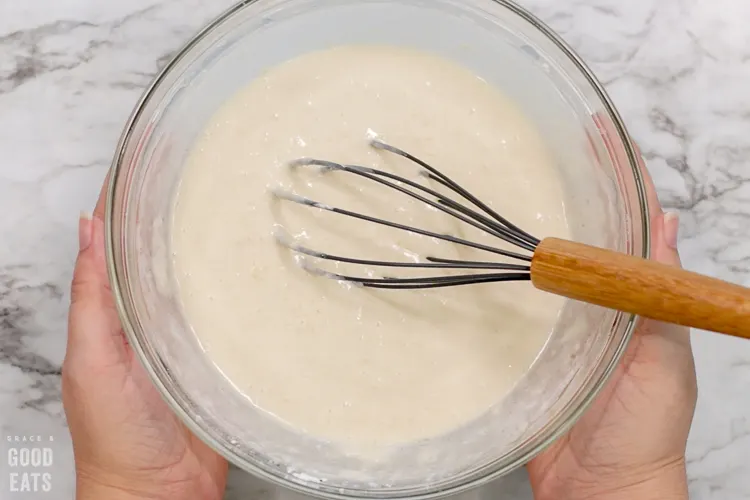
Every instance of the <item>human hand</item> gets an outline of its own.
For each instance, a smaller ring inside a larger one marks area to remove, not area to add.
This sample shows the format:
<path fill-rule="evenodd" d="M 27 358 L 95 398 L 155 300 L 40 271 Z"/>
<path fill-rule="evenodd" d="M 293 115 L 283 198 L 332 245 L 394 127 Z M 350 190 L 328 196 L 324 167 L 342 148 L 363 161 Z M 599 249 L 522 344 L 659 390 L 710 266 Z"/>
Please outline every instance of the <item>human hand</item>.
<path fill-rule="evenodd" d="M 536 500 L 615 500 L 688 499 L 685 467 L 685 450 L 697 398 L 697 385 L 694 361 L 688 329 L 644 319 L 636 330 L 619 366 L 598 398 L 568 434 L 528 464 L 528 471 Z M 645 165 L 641 161 L 641 169 L 646 180 L 652 232 L 652 259 L 673 266 L 681 266 L 676 246 L 679 221 L 675 215 L 663 213 L 653 184 Z"/>
<path fill-rule="evenodd" d="M 81 217 L 79 231 L 80 248 L 72 285 L 66 357 L 63 366 L 63 402 L 73 442 L 76 470 L 77 500 L 182 499 L 220 500 L 224 494 L 228 466 L 225 460 L 190 433 L 171 411 L 152 384 L 127 342 L 120 324 L 109 285 L 105 262 L 104 225 L 103 221 L 105 190 L 103 190 L 92 218 Z"/>

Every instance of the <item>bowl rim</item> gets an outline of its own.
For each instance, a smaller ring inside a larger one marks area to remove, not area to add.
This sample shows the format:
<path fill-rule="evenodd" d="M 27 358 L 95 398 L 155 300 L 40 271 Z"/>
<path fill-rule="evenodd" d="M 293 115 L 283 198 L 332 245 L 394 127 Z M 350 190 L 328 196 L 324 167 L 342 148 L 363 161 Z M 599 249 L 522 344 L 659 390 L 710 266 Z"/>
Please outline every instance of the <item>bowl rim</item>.
<path fill-rule="evenodd" d="M 424 500 L 458 494 L 486 484 L 523 466 L 569 431 L 595 400 L 620 362 L 639 320 L 637 315 L 620 313 L 620 321 L 625 320 L 625 330 L 610 359 L 586 394 L 571 400 L 555 419 L 547 424 L 547 433 L 520 450 L 515 459 L 498 459 L 469 474 L 458 477 L 436 487 L 418 489 L 414 492 L 375 490 L 371 493 L 357 490 L 327 488 L 323 485 L 311 486 L 306 483 L 291 480 L 287 475 L 271 473 L 254 462 L 239 457 L 226 444 L 215 438 L 205 425 L 199 423 L 179 403 L 154 368 L 145 346 L 141 341 L 126 305 L 126 284 L 122 270 L 124 263 L 118 262 L 115 251 L 117 245 L 113 223 L 115 211 L 114 200 L 127 147 L 133 141 L 135 128 L 156 91 L 178 63 L 200 42 L 215 29 L 249 6 L 266 0 L 241 0 L 221 13 L 196 33 L 157 74 L 143 92 L 127 121 L 117 144 L 107 179 L 104 223 L 106 263 L 115 305 L 127 339 L 152 382 L 170 408 L 192 433 L 232 463 L 266 481 L 312 497 L 340 500 L 351 500 L 355 498 L 400 498 L 414 500 Z M 639 160 L 640 154 L 634 144 L 621 117 L 608 93 L 593 72 L 572 47 L 535 15 L 512 0 L 482 0 L 504 7 L 528 23 L 557 46 L 592 87 L 600 100 L 624 148 L 634 181 L 643 232 L 641 249 L 634 248 L 632 253 L 649 259 L 651 251 L 651 228 L 646 184 Z"/>

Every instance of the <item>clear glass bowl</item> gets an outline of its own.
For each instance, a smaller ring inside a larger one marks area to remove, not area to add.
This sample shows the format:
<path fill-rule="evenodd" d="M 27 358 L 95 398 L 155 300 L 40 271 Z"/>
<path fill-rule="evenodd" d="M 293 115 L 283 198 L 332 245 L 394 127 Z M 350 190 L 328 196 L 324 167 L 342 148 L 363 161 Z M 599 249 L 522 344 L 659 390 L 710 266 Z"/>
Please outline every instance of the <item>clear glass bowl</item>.
<path fill-rule="evenodd" d="M 520 467 L 566 431 L 589 405 L 618 361 L 630 337 L 636 318 L 569 300 L 544 350 L 511 394 L 485 415 L 453 432 L 405 448 L 390 456 L 370 461 L 348 456 L 334 447 L 295 433 L 249 404 L 206 358 L 182 313 L 172 273 L 170 235 L 172 201 L 189 148 L 209 118 L 226 99 L 268 67 L 305 52 L 341 44 L 370 43 L 406 46 L 435 52 L 467 66 L 514 98 L 546 137 L 566 182 L 568 213 L 576 240 L 647 258 L 649 232 L 645 192 L 635 152 L 619 116 L 599 83 L 572 50 L 540 21 L 511 2 L 496 0 L 246 0 L 225 13 L 190 41 L 149 87 L 128 123 L 117 150 L 109 186 L 106 223 L 109 272 L 123 326 L 133 348 L 166 401 L 194 433 L 236 465 L 263 478 L 302 493 L 329 498 L 430 498 L 462 492 Z"/>

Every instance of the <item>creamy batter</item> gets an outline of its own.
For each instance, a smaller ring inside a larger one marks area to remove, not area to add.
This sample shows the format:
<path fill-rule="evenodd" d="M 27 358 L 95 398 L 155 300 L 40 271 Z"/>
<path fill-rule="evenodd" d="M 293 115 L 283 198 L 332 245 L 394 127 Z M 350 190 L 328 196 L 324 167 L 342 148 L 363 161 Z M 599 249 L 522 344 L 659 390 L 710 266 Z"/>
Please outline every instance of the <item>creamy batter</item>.
<path fill-rule="evenodd" d="M 563 303 L 559 298 L 536 291 L 529 283 L 494 284 L 425 291 L 375 291 L 346 285 L 310 274 L 301 265 L 317 265 L 336 272 L 364 275 L 408 276 L 416 272 L 329 264 L 299 257 L 276 242 L 276 235 L 285 235 L 318 250 L 360 258 L 417 261 L 426 257 L 503 261 L 490 254 L 277 200 L 270 192 L 279 187 L 337 206 L 502 247 L 499 241 L 394 191 L 345 173 L 288 168 L 289 161 L 305 156 L 378 168 L 419 179 L 416 166 L 398 157 L 371 149 L 366 138 L 372 134 L 433 164 L 511 220 L 538 237 L 568 237 L 560 178 L 539 134 L 514 103 L 477 75 L 451 62 L 425 53 L 390 47 L 342 47 L 305 55 L 268 71 L 228 101 L 207 126 L 190 155 L 176 199 L 173 233 L 174 266 L 185 314 L 211 361 L 252 403 L 303 432 L 344 444 L 392 445 L 438 435 L 473 420 L 502 399 L 529 368 L 546 341 Z"/>

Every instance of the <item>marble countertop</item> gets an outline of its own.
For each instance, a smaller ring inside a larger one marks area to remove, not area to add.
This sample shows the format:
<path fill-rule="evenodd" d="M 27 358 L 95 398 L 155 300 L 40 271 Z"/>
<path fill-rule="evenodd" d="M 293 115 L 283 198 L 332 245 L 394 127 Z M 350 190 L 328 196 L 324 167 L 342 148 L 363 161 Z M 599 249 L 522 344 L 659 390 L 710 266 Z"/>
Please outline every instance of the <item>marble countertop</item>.
<path fill-rule="evenodd" d="M 60 397 L 60 366 L 64 355 L 69 284 L 77 247 L 76 228 L 79 212 L 92 207 L 127 115 L 154 74 L 197 29 L 228 6 L 233 0 L 139 0 L 102 2 L 95 0 L 0 0 L 0 373 L 0 424 L 4 443 L 7 436 L 40 436 L 54 439 L 53 490 L 40 498 L 73 498 L 72 458 Z M 750 29 L 750 1 L 730 0 L 522 0 L 524 4 L 561 33 L 575 47 L 605 83 L 645 154 L 664 204 L 682 214 L 681 251 L 686 267 L 750 286 Z M 688 451 L 691 498 L 698 500 L 750 498 L 750 343 L 698 333 L 693 336 L 699 375 L 700 399 Z M 237 471 L 232 476 L 228 498 L 274 499 L 279 493 Z M 528 499 L 532 497 L 522 472 L 481 497 Z M 7 474 L 2 474 L 0 498 L 37 498 L 33 495 L 7 493 Z"/>

